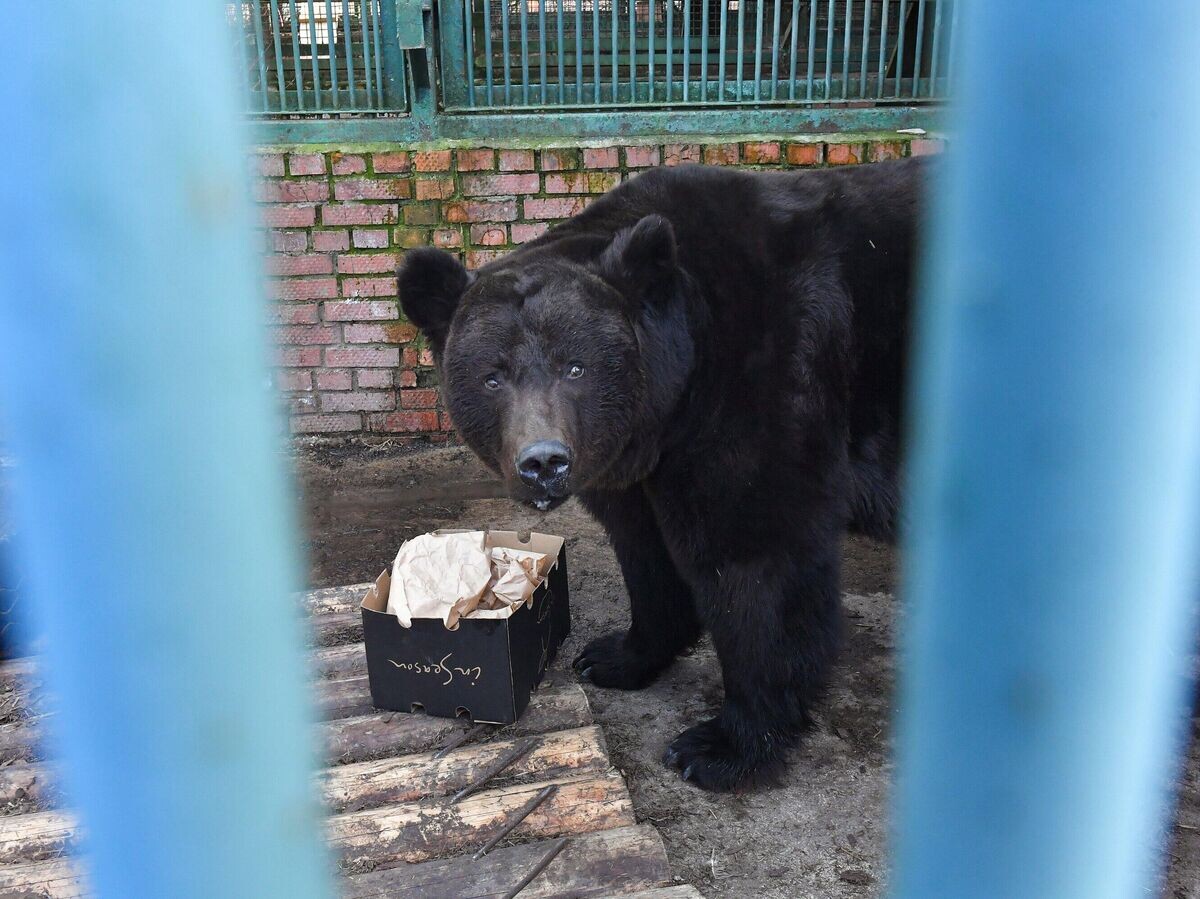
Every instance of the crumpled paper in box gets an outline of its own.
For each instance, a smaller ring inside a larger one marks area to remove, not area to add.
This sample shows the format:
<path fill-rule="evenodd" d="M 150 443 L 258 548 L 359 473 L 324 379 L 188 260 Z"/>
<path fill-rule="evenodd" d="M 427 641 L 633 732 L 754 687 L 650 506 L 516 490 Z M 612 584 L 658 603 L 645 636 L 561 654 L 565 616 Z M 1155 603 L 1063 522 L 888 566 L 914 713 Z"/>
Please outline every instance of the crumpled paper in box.
<path fill-rule="evenodd" d="M 488 547 L 485 531 L 447 534 L 426 534 L 407 541 L 398 552 L 393 564 L 387 611 L 395 615 L 402 626 L 410 627 L 413 618 L 434 618 L 442 620 L 446 628 L 455 629 L 462 617 L 507 618 L 530 599 L 542 579 L 538 572 L 545 554 L 502 547 Z"/>

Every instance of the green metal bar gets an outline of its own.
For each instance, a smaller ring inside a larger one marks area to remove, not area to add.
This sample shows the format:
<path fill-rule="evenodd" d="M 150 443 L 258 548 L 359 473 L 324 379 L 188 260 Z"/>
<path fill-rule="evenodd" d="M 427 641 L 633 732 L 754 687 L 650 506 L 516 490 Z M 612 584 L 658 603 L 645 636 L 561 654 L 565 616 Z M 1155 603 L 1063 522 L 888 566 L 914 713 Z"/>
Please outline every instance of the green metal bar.
<path fill-rule="evenodd" d="M 407 68 L 404 54 L 399 45 L 399 27 L 397 19 L 397 8 L 394 0 L 381 0 L 377 10 L 378 31 L 382 32 L 383 36 L 379 54 L 383 61 L 382 71 L 384 88 L 383 95 L 383 108 L 406 109 L 408 105 Z"/>
<path fill-rule="evenodd" d="M 277 0 L 270 0 L 271 22 L 271 28 L 276 67 L 276 72 L 281 111 L 288 111 L 287 93 L 285 81 L 285 73 L 286 69 L 283 60 L 282 47 L 280 31 L 281 23 L 277 4 Z"/>
<path fill-rule="evenodd" d="M 870 30 L 873 0 L 864 0 L 864 17 L 862 33 L 862 42 L 860 70 L 859 98 L 865 98 L 867 93 L 867 83 L 869 62 Z"/>
<path fill-rule="evenodd" d="M 511 105 L 511 77 L 510 28 L 510 19 L 508 6 L 509 0 L 498 0 L 501 10 L 502 51 L 503 57 L 505 105 Z"/>
<path fill-rule="evenodd" d="M 340 108 L 340 95 L 336 59 L 336 51 L 333 36 L 333 13 L 332 0 L 326 0 L 326 38 L 329 55 L 329 63 L 332 107 L 336 109 Z"/>
<path fill-rule="evenodd" d="M 917 25 L 917 34 L 914 52 L 914 68 L 912 96 L 915 98 L 919 96 L 920 92 L 923 46 L 925 15 L 925 0 L 919 0 L 918 4 Z"/>
<path fill-rule="evenodd" d="M 779 78 L 779 61 L 782 0 L 774 0 L 771 75 L 771 100 L 776 99 L 777 95 L 776 89 Z"/>
<path fill-rule="evenodd" d="M 345 40 L 346 54 L 346 75 L 350 105 L 351 110 L 358 109 L 357 102 L 355 80 L 355 69 L 352 31 L 349 12 L 349 0 L 342 0 L 342 34 Z"/>
<path fill-rule="evenodd" d="M 842 96 L 844 100 L 849 98 L 850 70 L 852 23 L 853 0 L 846 0 L 843 54 L 842 83 Z"/>
<path fill-rule="evenodd" d="M 556 10 L 558 44 L 556 49 L 558 80 L 560 95 L 564 94 L 564 82 L 565 78 L 564 63 L 564 33 L 563 0 L 555 0 Z M 582 34 L 577 32 L 576 37 L 577 45 L 582 39 Z"/>
<path fill-rule="evenodd" d="M 663 0 L 666 7 L 666 31 L 665 48 L 666 52 L 665 77 L 667 88 L 666 100 L 670 101 L 674 100 L 673 83 L 673 20 L 674 0 Z M 684 75 L 684 83 L 686 86 L 686 69 Z"/>
<path fill-rule="evenodd" d="M 938 0 L 935 4 L 932 49 L 931 47 L 930 96 L 935 96 L 937 92 L 937 84 L 940 50 L 940 42 L 942 26 L 942 15 L 944 0 Z"/>
<path fill-rule="evenodd" d="M 487 92 L 487 100 L 488 106 L 492 106 L 493 98 L 494 75 L 492 39 L 492 21 L 490 5 L 490 0 L 482 0 L 482 6 L 484 22 L 485 66 L 485 81 Z M 507 0 L 501 0 L 502 4 Z"/>
<path fill-rule="evenodd" d="M 655 0 L 648 0 L 648 49 L 647 53 L 648 67 L 647 93 L 649 101 L 654 101 L 654 58 L 656 25 L 655 20 Z M 636 48 L 631 47 L 631 51 L 636 57 Z M 663 0 L 669 4 L 673 0 Z"/>
<path fill-rule="evenodd" d="M 957 0 L 950 0 L 951 6 L 951 16 L 949 28 L 945 78 L 948 84 L 952 81 L 952 74 L 956 60 L 955 52 L 958 34 L 958 12 L 959 6 Z"/>
<path fill-rule="evenodd" d="M 900 0 L 898 15 L 898 28 L 896 70 L 896 98 L 901 97 L 901 83 L 903 76 L 903 70 L 906 26 L 907 22 L 906 9 L 907 0 Z"/>
<path fill-rule="evenodd" d="M 756 0 L 756 19 L 754 65 L 754 100 L 760 99 L 759 90 L 762 78 L 762 68 L 764 17 L 765 0 Z"/>
<path fill-rule="evenodd" d="M 682 99 L 685 103 L 689 100 L 690 70 L 690 50 L 691 0 L 682 0 L 683 4 L 683 87 Z M 707 5 L 707 0 L 700 1 Z"/>
<path fill-rule="evenodd" d="M 247 32 L 246 25 L 246 5 L 242 2 L 236 3 L 238 20 L 236 30 L 237 41 L 242 65 L 240 78 L 246 101 L 249 102 L 251 90 L 252 67 L 246 45 Z"/>
<path fill-rule="evenodd" d="M 809 32 L 807 58 L 806 101 L 813 101 L 813 94 L 817 23 L 817 0 L 809 0 Z"/>
<path fill-rule="evenodd" d="M 630 85 L 630 103 L 636 102 L 637 95 L 636 90 L 636 0 L 627 0 L 629 7 L 629 63 Z"/>
<path fill-rule="evenodd" d="M 880 39 L 878 61 L 877 97 L 882 100 L 886 76 L 886 56 L 888 21 L 888 10 L 889 0 L 882 0 Z"/>
<path fill-rule="evenodd" d="M 363 43 L 363 59 L 367 99 L 366 106 L 371 109 L 374 105 L 373 96 L 374 91 L 372 53 L 372 42 L 370 34 L 370 9 L 373 0 L 360 0 L 359 6 Z"/>
<path fill-rule="evenodd" d="M 721 4 L 719 20 L 720 32 L 718 55 L 718 93 L 720 97 L 724 98 L 726 75 L 726 44 L 728 0 L 718 0 Z"/>
<path fill-rule="evenodd" d="M 385 104 L 384 93 L 384 82 L 382 66 L 381 43 L 381 37 L 382 23 L 380 15 L 380 9 L 376 4 L 377 0 L 366 0 L 372 11 L 372 17 L 374 24 L 373 34 L 377 104 L 377 108 L 384 108 Z"/>
<path fill-rule="evenodd" d="M 522 92 L 523 103 L 529 106 L 529 91 L 530 87 L 529 78 L 528 26 L 528 0 L 517 0 L 519 7 L 520 38 L 521 50 Z"/>
<path fill-rule="evenodd" d="M 618 95 L 618 13 L 617 0 L 610 0 L 611 22 L 611 61 L 612 104 L 616 104 Z M 597 82 L 597 93 L 596 102 L 600 103 L 600 59 L 598 51 L 594 60 Z M 599 7 L 599 0 L 593 0 L 594 10 Z"/>
<path fill-rule="evenodd" d="M 828 101 L 831 97 L 832 66 L 835 28 L 835 0 L 829 0 L 827 9 L 825 74 L 824 85 L 824 99 Z"/>
<path fill-rule="evenodd" d="M 736 90 L 739 97 L 742 95 L 743 75 L 743 65 L 745 41 L 744 22 L 745 4 L 746 0 L 739 0 L 738 5 L 738 19 L 737 23 L 738 33 L 738 41 L 736 63 Z"/>
<path fill-rule="evenodd" d="M 297 9 L 295 0 L 289 0 L 289 5 L 293 52 L 293 65 L 296 82 L 297 98 L 297 107 L 299 111 L 305 112 L 305 105 L 303 83 L 303 71 L 300 56 L 300 46 Z"/>
<path fill-rule="evenodd" d="M 475 88 L 475 79 L 473 33 L 473 21 L 471 5 L 471 0 L 463 0 L 463 18 L 464 24 L 463 28 L 466 53 L 468 103 L 472 106 L 476 105 Z"/>
<path fill-rule="evenodd" d="M 265 37 L 263 32 L 262 23 L 261 5 L 260 0 L 253 0 L 252 12 L 254 17 L 254 26 L 258 67 L 259 71 L 259 83 L 264 111 L 270 111 L 265 48 Z"/>
<path fill-rule="evenodd" d="M 539 69 L 541 101 L 545 105 L 546 99 L 547 77 L 546 23 L 545 6 L 546 0 L 537 0 L 538 8 L 539 41 L 538 45 L 540 61 Z"/>
<path fill-rule="evenodd" d="M 700 78 L 700 91 L 702 100 L 707 97 L 709 68 L 708 42 L 709 32 L 709 10 L 710 0 L 700 0 L 702 7 L 701 15 L 702 25 L 700 60 L 701 67 Z"/>
<path fill-rule="evenodd" d="M 785 105 L 748 108 L 737 107 L 658 109 L 632 109 L 622 113 L 615 126 L 612 110 L 555 110 L 553 115 L 520 109 L 464 114 L 444 114 L 425 121 L 416 116 L 384 118 L 366 117 L 337 120 L 320 118 L 252 120 L 257 138 L 264 143 L 282 145 L 332 143 L 398 143 L 438 145 L 479 142 L 497 145 L 497 135 L 512 135 L 511 145 L 522 146 L 532 140 L 553 139 L 569 133 L 576 140 L 621 140 L 635 137 L 777 135 L 785 139 L 801 135 L 846 132 L 893 131 L 910 127 L 937 131 L 942 115 L 941 106 L 891 105 L 857 109 L 831 109 L 823 106 L 805 107 Z"/>

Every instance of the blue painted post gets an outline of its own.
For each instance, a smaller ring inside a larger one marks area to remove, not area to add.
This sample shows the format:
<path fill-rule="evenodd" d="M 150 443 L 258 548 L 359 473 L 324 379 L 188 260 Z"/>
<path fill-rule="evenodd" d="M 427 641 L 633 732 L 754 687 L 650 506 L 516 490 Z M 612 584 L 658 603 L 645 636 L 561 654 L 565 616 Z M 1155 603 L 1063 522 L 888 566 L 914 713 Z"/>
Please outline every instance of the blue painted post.
<path fill-rule="evenodd" d="M 1054 7 L 1032 0 L 966 6 L 951 148 L 937 210 L 931 272 L 920 324 L 907 589 L 911 607 L 901 705 L 895 895 L 902 897 L 1040 897 L 1098 899 L 1147 895 L 1163 855 L 1162 836 L 1182 734 L 1187 649 L 1192 646 L 1200 488 L 1200 219 L 1200 170 L 1193 157 L 1200 133 L 1185 72 L 1200 54 L 1200 8 L 1191 0 Z"/>
<path fill-rule="evenodd" d="M 85 830 L 89 880 L 99 896 L 119 897 L 314 897 L 331 894 L 311 774 L 316 755 L 300 611 L 290 594 L 299 581 L 278 406 L 269 384 L 264 305 L 259 296 L 245 153 L 229 46 L 218 4 L 181 4 L 149 17 L 142 6 L 66 0 L 56 5 L 52 33 L 38 4 L 15 5 L 6 13 L 11 43 L 0 59 L 0 91 L 10 116 L 0 190 L 11 212 L 0 221 L 0 426 L 15 456 L 14 510 L 26 586 L 48 640 L 46 675 L 61 709 L 53 724 L 69 793 Z"/>

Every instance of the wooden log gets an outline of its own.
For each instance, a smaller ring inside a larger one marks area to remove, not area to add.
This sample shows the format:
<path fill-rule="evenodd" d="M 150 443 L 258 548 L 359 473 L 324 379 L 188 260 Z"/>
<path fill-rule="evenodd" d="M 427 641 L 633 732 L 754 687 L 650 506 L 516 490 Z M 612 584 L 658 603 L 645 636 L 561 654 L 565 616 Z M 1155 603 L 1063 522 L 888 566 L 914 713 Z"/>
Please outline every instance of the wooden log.
<path fill-rule="evenodd" d="M 661 837 L 648 824 L 589 833 L 573 837 L 551 865 L 521 892 L 521 899 L 558 899 L 624 895 L 670 881 L 670 871 Z M 406 899 L 499 899 L 546 851 L 551 841 L 537 841 L 498 849 L 476 862 L 467 855 L 430 861 L 347 877 L 342 886 L 342 899 L 388 899 L 402 895 Z"/>
<path fill-rule="evenodd" d="M 91 895 L 81 870 L 82 866 L 77 861 L 64 859 L 53 859 L 48 861 L 0 866 L 0 896 L 45 899 L 85 899 Z"/>
<path fill-rule="evenodd" d="M 702 895 L 695 887 L 688 885 L 676 885 L 641 891 L 624 895 L 621 899 L 703 899 Z"/>
<path fill-rule="evenodd" d="M 327 823 L 327 834 L 343 868 L 348 873 L 359 873 L 402 862 L 412 863 L 474 849 L 505 822 L 506 816 L 518 809 L 549 783 L 556 783 L 559 789 L 513 831 L 514 837 L 542 838 L 610 829 L 635 824 L 632 804 L 622 778 L 614 772 L 597 776 L 558 778 L 482 791 L 453 805 L 448 798 L 429 799 L 334 816 Z"/>
<path fill-rule="evenodd" d="M 492 763 L 516 746 L 519 740 L 499 740 L 485 744 L 464 746 L 436 759 L 431 752 L 326 768 L 318 776 L 323 799 L 334 812 L 354 811 L 391 803 L 413 801 L 427 797 L 448 796 L 477 782 Z M 535 777 L 542 780 L 607 771 L 610 767 L 599 728 L 593 726 L 524 738 L 533 741 L 532 747 L 509 765 L 488 784 L 489 788 L 521 777 Z"/>
<path fill-rule="evenodd" d="M 315 617 L 325 614 L 358 611 L 359 606 L 371 583 L 367 582 L 358 584 L 316 589 L 299 594 L 299 600 L 308 613 Z M 381 563 L 380 571 L 387 567 Z"/>
<path fill-rule="evenodd" d="M 320 727 L 330 764 L 346 764 L 370 761 L 408 753 L 433 751 L 470 727 L 467 721 L 391 712 L 374 712 L 325 723 Z M 593 721 L 584 691 L 577 685 L 536 691 L 520 721 L 496 731 L 501 740 L 588 727 Z M 57 781 L 52 763 L 18 762 L 0 768 L 0 805 L 26 801 L 34 808 L 44 808 L 57 802 Z M 7 758 L 33 756 L 37 753 L 24 751 Z M 26 738 L 34 728 L 23 728 Z M 30 743 L 21 748 L 33 750 Z"/>
<path fill-rule="evenodd" d="M 559 778 L 486 790 L 454 804 L 443 796 L 332 816 L 326 823 L 326 835 L 346 870 L 360 872 L 400 862 L 415 862 L 459 852 L 483 843 L 491 831 L 503 825 L 506 815 L 519 808 L 548 783 L 558 783 L 558 790 L 514 830 L 513 835 L 539 838 L 608 829 L 635 824 L 633 808 L 622 777 L 612 772 L 600 775 Z M 46 811 L 0 817 L 0 865 L 44 861 L 72 853 L 79 839 L 74 814 L 63 811 Z"/>
<path fill-rule="evenodd" d="M 363 637 L 361 613 L 357 608 L 349 611 L 335 612 L 313 616 L 309 622 L 313 645 L 326 647 L 349 643 L 362 643 Z"/>
<path fill-rule="evenodd" d="M 364 643 L 354 643 L 338 646 L 316 649 L 311 656 L 313 668 L 317 677 L 324 679 L 361 676 L 366 674 L 366 659 Z"/>

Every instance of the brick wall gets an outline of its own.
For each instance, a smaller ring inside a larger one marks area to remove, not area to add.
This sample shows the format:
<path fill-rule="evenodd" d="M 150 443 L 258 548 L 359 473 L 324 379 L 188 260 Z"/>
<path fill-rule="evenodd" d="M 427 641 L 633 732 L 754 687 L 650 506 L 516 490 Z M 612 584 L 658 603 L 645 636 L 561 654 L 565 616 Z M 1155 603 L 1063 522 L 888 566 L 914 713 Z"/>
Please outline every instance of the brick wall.
<path fill-rule="evenodd" d="M 573 215 L 602 193 L 646 167 L 695 163 L 763 168 L 847 165 L 939 151 L 942 142 L 889 135 L 874 140 L 819 142 L 756 141 L 585 148 L 409 150 L 401 148 L 280 152 L 268 148 L 254 154 L 254 193 L 266 232 L 265 267 L 277 355 L 276 383 L 286 399 L 294 435 L 387 436 L 402 441 L 445 442 L 451 435 L 451 422 L 440 406 L 432 360 L 415 329 L 399 315 L 394 272 L 405 249 L 431 244 L 458 254 L 473 269 L 540 235 L 556 221 Z"/>

